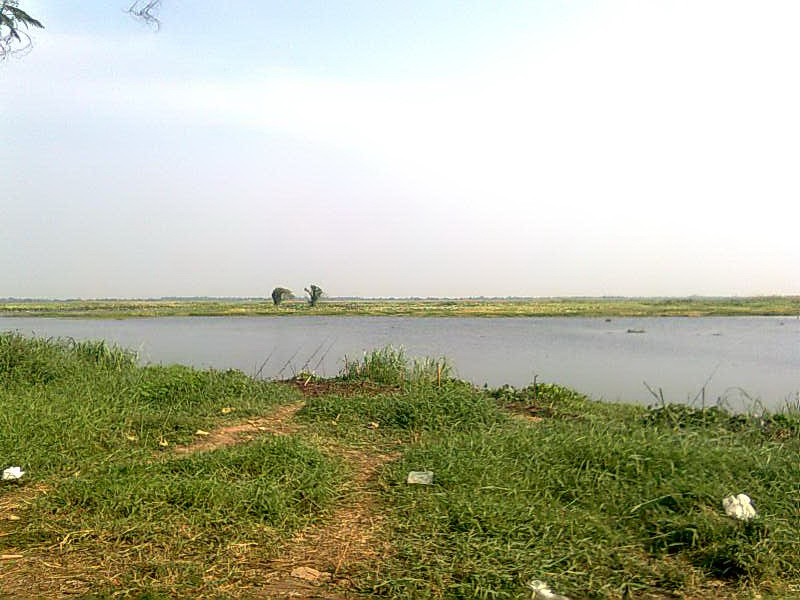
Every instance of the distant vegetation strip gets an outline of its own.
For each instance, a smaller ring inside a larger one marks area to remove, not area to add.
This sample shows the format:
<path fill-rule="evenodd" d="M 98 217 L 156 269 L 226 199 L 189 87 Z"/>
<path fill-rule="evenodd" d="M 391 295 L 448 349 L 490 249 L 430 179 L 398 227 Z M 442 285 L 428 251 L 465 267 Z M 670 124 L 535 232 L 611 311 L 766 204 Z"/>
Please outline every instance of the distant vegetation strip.
<path fill-rule="evenodd" d="M 286 300 L 276 306 L 271 299 L 171 299 L 121 300 L 79 300 L 48 301 L 8 299 L 0 301 L 0 316 L 107 318 L 156 317 L 165 316 L 268 316 L 291 315 L 413 316 L 488 317 L 535 316 L 637 317 L 648 316 L 737 316 L 800 315 L 800 296 L 769 296 L 765 297 L 720 298 L 716 297 L 662 298 L 599 298 L 577 297 L 571 298 L 479 299 L 323 299 L 313 307 L 305 300 Z"/>

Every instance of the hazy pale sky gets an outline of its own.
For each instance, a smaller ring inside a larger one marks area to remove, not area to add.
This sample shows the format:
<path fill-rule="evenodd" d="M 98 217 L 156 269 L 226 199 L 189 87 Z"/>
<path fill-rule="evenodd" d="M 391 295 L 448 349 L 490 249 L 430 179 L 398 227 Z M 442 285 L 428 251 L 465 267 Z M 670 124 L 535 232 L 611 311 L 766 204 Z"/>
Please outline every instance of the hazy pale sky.
<path fill-rule="evenodd" d="M 300 291 L 313 281 L 335 296 L 800 294 L 800 2 L 719 0 L 599 2 L 399 0 L 390 2 L 164 0 L 158 34 L 125 15 L 126 0 L 23 0 L 20 6 L 45 23 L 30 54 L 0 63 L 0 297 L 138 297 L 172 295 L 266 296 L 278 284 Z"/>

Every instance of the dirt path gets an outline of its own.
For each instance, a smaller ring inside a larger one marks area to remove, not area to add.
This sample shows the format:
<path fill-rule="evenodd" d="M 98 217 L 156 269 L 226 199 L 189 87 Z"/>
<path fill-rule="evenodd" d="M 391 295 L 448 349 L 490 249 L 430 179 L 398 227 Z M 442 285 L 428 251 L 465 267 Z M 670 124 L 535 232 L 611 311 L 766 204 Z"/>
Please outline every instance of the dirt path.
<path fill-rule="evenodd" d="M 326 440 L 325 449 L 343 458 L 354 471 L 353 480 L 345 499 L 323 524 L 309 527 L 300 532 L 282 549 L 279 557 L 270 561 L 265 571 L 258 576 L 263 585 L 245 590 L 237 589 L 235 583 L 229 591 L 234 597 L 243 591 L 248 597 L 340 600 L 350 596 L 351 577 L 360 570 L 375 568 L 389 549 L 389 543 L 381 535 L 383 516 L 378 513 L 376 506 L 376 479 L 380 468 L 399 455 L 346 447 L 333 440 Z M 300 402 L 280 406 L 270 415 L 214 430 L 190 445 L 176 448 L 175 454 L 185 455 L 249 441 L 262 434 L 285 435 L 300 432 L 305 427 L 291 421 L 305 403 Z M 313 396 L 325 391 L 313 386 L 302 391 Z"/>
<path fill-rule="evenodd" d="M 374 450 L 348 448 L 329 437 L 317 440 L 324 449 L 343 458 L 354 474 L 342 502 L 324 522 L 302 530 L 282 548 L 277 558 L 261 563 L 248 582 L 235 579 L 214 592 L 239 597 L 343 600 L 352 596 L 351 580 L 359 573 L 380 568 L 381 559 L 389 553 L 390 545 L 382 531 L 384 520 L 377 507 L 377 475 L 383 465 L 396 458 L 397 454 L 383 454 Z M 26 598 L 47 597 L 66 597 L 88 592 L 100 582 L 115 583 L 123 556 L 89 557 L 73 552 L 63 552 L 60 544 L 51 547 L 25 551 L 11 548 L 0 557 L 0 597 Z M 268 415 L 221 427 L 197 436 L 193 443 L 175 448 L 172 455 L 182 456 L 248 442 L 262 435 L 288 435 L 302 431 L 306 426 L 292 421 L 304 402 L 280 405 Z M 41 486 L 32 486 L 3 496 L 0 505 L 0 540 L 19 524 L 17 514 L 48 488 Z"/>
<path fill-rule="evenodd" d="M 292 422 L 293 417 L 304 406 L 303 401 L 280 406 L 268 415 L 250 419 L 243 423 L 225 426 L 204 434 L 199 435 L 193 443 L 175 448 L 174 455 L 186 455 L 201 452 L 250 441 L 262 434 L 287 435 L 300 431 L 302 425 Z"/>
<path fill-rule="evenodd" d="M 265 576 L 266 585 L 258 595 L 265 598 L 342 599 L 350 596 L 351 579 L 360 571 L 380 569 L 380 560 L 390 552 L 390 544 L 382 532 L 384 517 L 377 510 L 377 475 L 383 465 L 397 458 L 398 454 L 382 454 L 375 452 L 334 446 L 329 448 L 344 458 L 356 472 L 346 498 L 323 525 L 309 528 L 296 535 L 283 550 L 280 557 L 272 561 L 269 566 L 274 570 Z"/>

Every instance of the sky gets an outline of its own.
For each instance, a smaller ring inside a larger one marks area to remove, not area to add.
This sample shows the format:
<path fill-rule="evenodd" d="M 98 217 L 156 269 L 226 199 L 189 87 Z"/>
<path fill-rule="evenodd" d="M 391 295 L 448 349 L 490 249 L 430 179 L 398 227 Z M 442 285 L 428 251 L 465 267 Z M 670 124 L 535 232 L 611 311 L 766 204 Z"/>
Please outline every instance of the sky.
<path fill-rule="evenodd" d="M 0 297 L 267 296 L 277 284 L 298 292 L 313 282 L 334 296 L 654 296 L 800 294 L 800 2 L 791 1 L 474 1 L 466 0 L 340 1 L 164 0 L 157 32 L 125 15 L 126 0 L 22 0 L 19 6 L 44 23 L 29 53 L 0 63 Z"/>

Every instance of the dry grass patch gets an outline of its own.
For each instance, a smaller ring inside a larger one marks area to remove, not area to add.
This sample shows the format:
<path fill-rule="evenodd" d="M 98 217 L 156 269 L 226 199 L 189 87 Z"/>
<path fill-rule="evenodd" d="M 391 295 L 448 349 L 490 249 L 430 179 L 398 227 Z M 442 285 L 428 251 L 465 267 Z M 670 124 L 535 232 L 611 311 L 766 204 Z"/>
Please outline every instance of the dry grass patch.
<path fill-rule="evenodd" d="M 399 391 L 399 386 L 381 385 L 368 380 L 354 380 L 320 379 L 310 375 L 305 377 L 301 376 L 282 382 L 300 391 L 306 397 L 316 397 L 332 395 L 339 396 L 349 396 L 357 394 L 374 394 Z"/>

